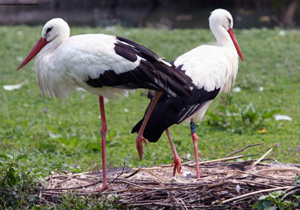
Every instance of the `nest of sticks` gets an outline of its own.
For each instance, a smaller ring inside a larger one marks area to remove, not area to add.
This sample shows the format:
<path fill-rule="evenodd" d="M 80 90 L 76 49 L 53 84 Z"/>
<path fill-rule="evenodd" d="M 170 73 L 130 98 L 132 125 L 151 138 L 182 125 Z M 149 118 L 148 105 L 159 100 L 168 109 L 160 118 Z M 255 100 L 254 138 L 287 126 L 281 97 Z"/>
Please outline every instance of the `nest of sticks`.
<path fill-rule="evenodd" d="M 101 192 L 96 191 L 101 187 L 102 177 L 101 171 L 86 172 L 80 173 L 65 173 L 59 174 L 55 171 L 45 180 L 47 181 L 40 193 L 41 202 L 55 205 L 59 200 L 60 196 L 69 193 L 77 194 L 79 196 L 100 196 L 106 198 L 116 198 L 111 202 L 124 208 L 149 209 L 168 209 L 172 208 L 185 209 L 252 209 L 252 205 L 258 201 L 260 196 L 267 195 L 271 192 L 278 191 L 286 191 L 284 199 L 291 199 L 293 194 L 300 194 L 300 187 L 293 184 L 295 178 L 300 172 L 300 165 L 294 164 L 282 164 L 273 159 L 266 159 L 266 156 L 273 150 L 271 149 L 257 160 L 245 161 L 240 160 L 246 156 L 241 155 L 214 160 L 200 162 L 201 179 L 196 179 L 195 162 L 189 161 L 182 163 L 182 174 L 172 177 L 173 167 L 170 165 L 162 165 L 157 167 L 141 168 L 121 168 L 108 171 L 109 189 Z"/>

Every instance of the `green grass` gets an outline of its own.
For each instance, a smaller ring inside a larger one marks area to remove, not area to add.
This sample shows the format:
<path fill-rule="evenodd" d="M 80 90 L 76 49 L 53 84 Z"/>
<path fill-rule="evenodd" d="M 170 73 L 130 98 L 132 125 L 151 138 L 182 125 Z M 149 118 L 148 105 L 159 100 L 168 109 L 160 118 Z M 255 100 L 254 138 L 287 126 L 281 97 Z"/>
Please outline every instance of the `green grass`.
<path fill-rule="evenodd" d="M 101 154 L 99 130 L 100 124 L 98 102 L 97 97 L 87 92 L 75 92 L 67 99 L 61 100 L 44 97 L 36 84 L 32 62 L 20 71 L 15 71 L 18 65 L 31 49 L 40 36 L 41 27 L 36 27 L 14 26 L 16 27 L 0 27 L 0 149 L 1 153 L 18 154 L 27 154 L 26 158 L 20 160 L 25 167 L 30 168 L 34 177 L 46 177 L 52 170 L 77 172 L 90 170 L 101 165 Z M 251 102 L 256 109 L 255 113 L 259 114 L 267 110 L 280 109 L 280 114 L 285 114 L 293 118 L 292 122 L 276 121 L 272 118 L 266 120 L 258 126 L 248 126 L 247 122 L 239 121 L 227 128 L 210 125 L 212 113 L 219 113 L 220 98 L 213 103 L 202 123 L 197 123 L 197 130 L 199 138 L 200 159 L 209 159 L 220 158 L 237 149 L 252 143 L 263 143 L 262 147 L 257 147 L 247 150 L 246 154 L 263 153 L 269 148 L 273 148 L 274 152 L 270 156 L 282 162 L 289 162 L 298 163 L 300 140 L 300 32 L 296 30 L 287 31 L 283 37 L 279 35 L 281 29 L 269 30 L 264 29 L 260 30 L 236 30 L 236 35 L 245 58 L 246 62 L 240 64 L 239 72 L 235 86 L 242 87 L 242 92 L 234 93 L 228 109 L 238 112 L 240 107 L 243 111 Z M 142 116 L 147 105 L 148 101 L 143 91 L 137 91 L 126 98 L 119 97 L 106 103 L 106 109 L 108 125 L 107 152 L 109 168 L 121 167 L 125 161 L 126 165 L 130 167 L 155 165 L 172 162 L 170 146 L 165 135 L 155 144 L 149 144 L 144 149 L 144 160 L 140 163 L 135 147 L 135 135 L 130 134 L 131 129 Z M 151 49 L 159 55 L 171 60 L 196 46 L 214 41 L 212 34 L 207 30 L 181 30 L 165 31 L 152 29 L 102 28 L 81 28 L 71 28 L 71 34 L 92 33 L 100 33 L 113 34 L 126 37 L 144 45 Z M 175 125 L 170 130 L 180 156 L 193 158 L 193 149 L 188 122 L 181 125 Z M 2 85 L 25 83 L 21 89 L 10 91 L 3 90 Z M 242 132 L 232 132 L 234 127 L 241 128 Z M 259 87 L 264 87 L 263 92 L 258 91 Z M 61 136 L 53 139 L 53 134 Z M 266 133 L 259 132 L 264 128 Z M 220 118 L 226 121 L 226 116 Z M 123 111 L 128 108 L 128 112 Z"/>

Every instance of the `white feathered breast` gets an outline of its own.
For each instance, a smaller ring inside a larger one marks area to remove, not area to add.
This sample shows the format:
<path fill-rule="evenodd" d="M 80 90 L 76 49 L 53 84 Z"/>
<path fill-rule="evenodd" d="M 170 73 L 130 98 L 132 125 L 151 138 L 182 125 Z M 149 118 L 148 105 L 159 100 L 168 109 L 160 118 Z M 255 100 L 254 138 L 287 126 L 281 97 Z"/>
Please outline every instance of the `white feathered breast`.
<path fill-rule="evenodd" d="M 238 72 L 238 59 L 237 54 L 232 53 L 232 48 L 230 51 L 228 48 L 224 47 L 205 45 L 203 45 L 188 52 L 177 58 L 175 62 L 175 66 L 178 66 L 182 65 L 182 70 L 186 71 L 185 73 L 190 76 L 194 83 L 199 89 L 203 88 L 207 91 L 212 91 L 219 88 L 224 92 L 229 92 L 230 88 L 234 83 L 236 76 Z"/>

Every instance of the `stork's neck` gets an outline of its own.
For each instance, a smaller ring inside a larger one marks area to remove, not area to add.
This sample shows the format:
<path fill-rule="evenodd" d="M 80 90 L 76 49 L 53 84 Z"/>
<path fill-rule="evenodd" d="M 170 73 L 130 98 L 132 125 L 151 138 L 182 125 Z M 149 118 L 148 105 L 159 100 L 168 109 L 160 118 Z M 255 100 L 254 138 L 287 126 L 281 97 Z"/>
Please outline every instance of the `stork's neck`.
<path fill-rule="evenodd" d="M 55 53 L 56 49 L 57 49 L 65 42 L 69 39 L 69 36 L 59 36 L 57 37 L 49 43 L 37 54 L 35 63 L 41 62 L 43 60 L 48 60 L 48 61 L 54 58 L 55 57 Z M 48 63 L 44 63 L 44 65 L 47 65 L 52 62 L 46 62 Z"/>
<path fill-rule="evenodd" d="M 228 32 L 227 32 L 225 28 L 220 25 L 216 26 L 212 26 L 210 27 L 212 32 L 215 37 L 217 41 L 217 45 L 219 46 L 226 47 L 234 48 L 234 44 L 233 43 Z"/>
<path fill-rule="evenodd" d="M 47 52 L 47 54 L 49 53 L 53 53 L 60 45 L 69 39 L 69 35 L 64 35 L 66 36 L 58 36 L 48 44 L 45 46 L 43 50 Z"/>

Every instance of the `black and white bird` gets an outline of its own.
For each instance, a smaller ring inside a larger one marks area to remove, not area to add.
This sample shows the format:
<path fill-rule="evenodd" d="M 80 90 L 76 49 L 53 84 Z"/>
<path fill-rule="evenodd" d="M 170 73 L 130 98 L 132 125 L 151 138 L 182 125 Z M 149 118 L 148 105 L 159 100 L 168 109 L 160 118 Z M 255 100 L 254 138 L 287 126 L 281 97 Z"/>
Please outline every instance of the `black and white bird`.
<path fill-rule="evenodd" d="M 111 99 L 117 94 L 127 96 L 130 89 L 144 88 L 157 91 L 154 98 L 158 99 L 162 92 L 172 97 L 191 97 L 191 90 L 187 83 L 188 77 L 180 72 L 171 67 L 171 65 L 158 57 L 155 53 L 145 47 L 125 38 L 115 36 L 100 34 L 96 34 L 78 35 L 70 37 L 70 29 L 67 23 L 58 17 L 47 22 L 43 28 L 41 37 L 31 51 L 17 69 L 20 69 L 36 56 L 35 63 L 35 69 L 36 79 L 43 93 L 52 97 L 63 98 L 67 97 L 71 91 L 77 87 L 81 87 L 94 94 L 99 96 L 99 102 L 102 125 L 100 130 L 102 138 L 102 154 L 103 182 L 102 186 L 99 190 L 107 189 L 108 187 L 105 163 L 106 151 L 106 139 L 107 127 L 104 106 L 104 97 Z M 141 130 L 136 139 L 138 152 L 142 156 L 143 131 Z M 154 101 L 151 107 L 156 106 Z M 143 126 L 148 122 L 145 119 Z"/>
<path fill-rule="evenodd" d="M 178 57 L 173 63 L 176 68 L 190 77 L 189 85 L 193 88 L 193 97 L 189 99 L 181 97 L 179 98 L 170 98 L 167 94 L 163 94 L 159 100 L 149 119 L 148 123 L 144 131 L 144 137 L 151 142 L 157 142 L 165 130 L 171 145 L 174 157 L 174 169 L 173 176 L 176 172 L 180 173 L 181 169 L 180 159 L 172 141 L 168 128 L 173 125 L 182 123 L 184 121 L 190 120 L 191 126 L 191 131 L 195 152 L 195 159 L 197 170 L 197 178 L 200 178 L 198 151 L 198 147 L 197 143 L 198 139 L 196 132 L 194 120 L 201 121 L 213 99 L 222 92 L 229 92 L 231 87 L 234 83 L 238 72 L 238 55 L 244 62 L 244 59 L 232 29 L 233 27 L 233 19 L 230 13 L 223 9 L 216 9 L 211 14 L 209 18 L 209 25 L 211 30 L 217 41 L 216 45 L 202 45 Z M 142 120 L 133 128 L 132 133 L 140 130 Z"/>

